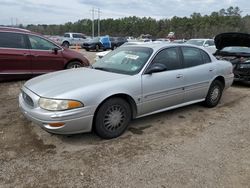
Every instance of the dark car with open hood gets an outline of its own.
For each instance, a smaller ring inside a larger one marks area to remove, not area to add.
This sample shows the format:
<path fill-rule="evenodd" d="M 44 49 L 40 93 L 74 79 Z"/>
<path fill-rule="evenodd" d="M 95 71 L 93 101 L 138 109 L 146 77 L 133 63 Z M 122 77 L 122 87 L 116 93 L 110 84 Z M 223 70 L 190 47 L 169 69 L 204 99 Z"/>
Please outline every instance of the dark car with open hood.
<path fill-rule="evenodd" d="M 219 59 L 227 60 L 231 62 L 233 65 L 233 70 L 235 77 L 235 81 L 250 81 L 250 34 L 244 33 L 237 33 L 232 32 L 230 33 L 222 33 L 216 36 L 214 40 L 215 40 L 215 44 L 217 49 L 215 56 Z"/>

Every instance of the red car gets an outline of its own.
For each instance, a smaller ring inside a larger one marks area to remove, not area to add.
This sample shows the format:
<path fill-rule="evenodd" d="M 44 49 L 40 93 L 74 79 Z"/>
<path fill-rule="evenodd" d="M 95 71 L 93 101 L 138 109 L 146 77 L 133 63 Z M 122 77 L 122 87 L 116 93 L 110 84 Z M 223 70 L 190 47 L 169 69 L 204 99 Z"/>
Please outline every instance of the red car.
<path fill-rule="evenodd" d="M 75 68 L 85 66 L 90 66 L 89 61 L 83 54 L 76 52 L 72 50 L 66 49 L 60 46 L 54 42 L 46 38 L 39 34 L 26 30 L 17 28 L 5 27 L 0 27 L 0 81 L 13 80 L 22 79 L 26 79 L 38 75 L 54 71 L 71 68 Z"/>

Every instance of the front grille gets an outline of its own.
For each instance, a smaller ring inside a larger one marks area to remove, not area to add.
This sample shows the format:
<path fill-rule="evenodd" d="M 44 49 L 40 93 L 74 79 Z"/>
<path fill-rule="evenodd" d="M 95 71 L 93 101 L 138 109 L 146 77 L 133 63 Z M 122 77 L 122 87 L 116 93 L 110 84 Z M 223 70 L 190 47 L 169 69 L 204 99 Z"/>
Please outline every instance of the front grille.
<path fill-rule="evenodd" d="M 22 95 L 23 99 L 25 102 L 27 104 L 32 107 L 34 107 L 34 103 L 31 97 L 24 92 L 22 90 Z"/>

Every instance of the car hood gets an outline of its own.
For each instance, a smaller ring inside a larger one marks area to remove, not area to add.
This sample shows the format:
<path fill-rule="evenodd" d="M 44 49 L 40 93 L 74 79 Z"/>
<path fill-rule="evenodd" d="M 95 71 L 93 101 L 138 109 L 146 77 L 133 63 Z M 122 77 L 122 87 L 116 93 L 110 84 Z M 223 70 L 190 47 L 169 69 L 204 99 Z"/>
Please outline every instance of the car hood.
<path fill-rule="evenodd" d="M 128 77 L 129 75 L 120 74 L 108 72 L 103 71 L 89 68 L 78 68 L 76 69 L 68 69 L 70 70 L 59 71 L 51 73 L 36 77 L 26 82 L 24 86 L 30 90 L 38 95 L 43 97 L 52 98 L 60 95 L 66 92 L 72 91 L 81 88 L 96 85 L 94 84 L 99 84 L 104 82 L 107 81 Z"/>
<path fill-rule="evenodd" d="M 233 32 L 229 33 L 222 33 L 217 35 L 214 39 L 216 47 L 219 50 L 223 49 L 224 47 L 237 46 L 246 47 L 250 47 L 250 34 L 244 33 L 240 33 Z"/>

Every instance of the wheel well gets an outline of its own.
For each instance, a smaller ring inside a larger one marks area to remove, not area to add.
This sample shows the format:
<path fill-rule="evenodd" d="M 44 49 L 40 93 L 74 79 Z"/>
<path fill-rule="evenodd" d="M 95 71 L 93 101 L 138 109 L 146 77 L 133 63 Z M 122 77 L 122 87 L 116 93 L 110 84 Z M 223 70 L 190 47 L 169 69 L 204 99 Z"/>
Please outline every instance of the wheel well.
<path fill-rule="evenodd" d="M 78 62 L 82 64 L 84 66 L 86 66 L 86 64 L 82 61 L 79 59 L 73 59 L 69 61 L 65 64 L 64 69 L 66 69 L 69 63 L 74 62 Z"/>
<path fill-rule="evenodd" d="M 104 102 L 111 98 L 121 98 L 126 101 L 129 105 L 131 109 L 132 117 L 133 118 L 135 118 L 137 114 L 137 107 L 135 102 L 133 98 L 130 96 L 126 94 L 117 94 L 113 95 L 107 98 L 100 103 L 102 104 L 99 104 L 94 114 L 94 118 L 96 115 L 96 114 L 101 106 Z"/>
<path fill-rule="evenodd" d="M 67 41 L 63 41 L 62 44 L 65 43 L 71 44 Z"/>
<path fill-rule="evenodd" d="M 225 85 L 225 81 L 224 77 L 220 76 L 217 77 L 213 80 L 217 80 L 221 82 L 223 86 L 224 89 Z"/>

